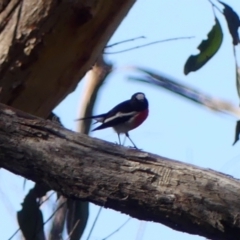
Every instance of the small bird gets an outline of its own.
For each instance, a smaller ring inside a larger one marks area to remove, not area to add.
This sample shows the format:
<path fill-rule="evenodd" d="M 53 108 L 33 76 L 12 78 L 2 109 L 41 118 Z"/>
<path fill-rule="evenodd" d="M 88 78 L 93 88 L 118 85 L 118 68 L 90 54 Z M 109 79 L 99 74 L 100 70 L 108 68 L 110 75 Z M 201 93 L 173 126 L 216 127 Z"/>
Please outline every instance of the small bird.
<path fill-rule="evenodd" d="M 141 92 L 138 92 L 132 95 L 131 99 L 125 101 L 117 105 L 112 109 L 108 112 L 103 114 L 76 119 L 78 120 L 95 119 L 97 124 L 99 122 L 103 124 L 91 130 L 93 131 L 107 128 L 112 127 L 118 135 L 119 143 L 121 146 L 120 134 L 125 134 L 126 136 L 131 142 L 136 150 L 137 148 L 134 143 L 131 139 L 128 132 L 136 128 L 144 122 L 148 116 L 149 111 L 148 108 L 148 101 L 145 96 L 145 94 Z"/>

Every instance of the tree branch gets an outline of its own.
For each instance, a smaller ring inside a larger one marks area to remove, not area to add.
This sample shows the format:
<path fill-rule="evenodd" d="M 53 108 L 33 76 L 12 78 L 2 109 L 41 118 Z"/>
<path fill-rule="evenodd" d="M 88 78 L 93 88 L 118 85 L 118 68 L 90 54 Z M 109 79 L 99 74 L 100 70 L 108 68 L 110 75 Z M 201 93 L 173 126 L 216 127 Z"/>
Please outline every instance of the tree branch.
<path fill-rule="evenodd" d="M 80 101 L 80 106 L 78 116 L 77 118 L 81 118 L 93 115 L 93 111 L 94 105 L 96 101 L 98 93 L 100 88 L 103 84 L 112 70 L 112 64 L 108 63 L 104 59 L 102 55 L 100 55 L 97 60 L 92 69 L 88 73 L 86 77 L 87 79 L 86 84 L 84 88 L 84 92 Z M 77 130 L 78 132 L 88 134 L 90 130 L 92 120 L 88 120 L 84 121 L 78 121 L 77 124 Z"/>
<path fill-rule="evenodd" d="M 92 202 L 99 205 L 117 210 L 139 219 L 158 222 L 177 230 L 204 236 L 213 240 L 235 240 L 240 239 L 240 181 L 221 173 L 172 160 L 148 153 L 130 149 L 69 131 L 52 122 L 41 119 L 0 104 L 0 166 L 12 172 L 23 176 L 37 182 L 47 184 L 53 189 L 60 192 L 66 196 Z"/>

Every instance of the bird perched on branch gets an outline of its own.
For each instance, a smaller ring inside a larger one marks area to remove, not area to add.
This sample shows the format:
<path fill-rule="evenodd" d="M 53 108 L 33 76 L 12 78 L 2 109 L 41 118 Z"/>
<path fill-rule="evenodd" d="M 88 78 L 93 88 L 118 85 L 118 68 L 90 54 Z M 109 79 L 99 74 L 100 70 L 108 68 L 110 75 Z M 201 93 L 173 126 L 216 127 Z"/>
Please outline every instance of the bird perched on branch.
<path fill-rule="evenodd" d="M 125 134 L 126 136 L 131 142 L 136 149 L 137 147 L 131 139 L 128 132 L 136 128 L 144 122 L 148 116 L 148 101 L 146 98 L 144 93 L 138 92 L 132 95 L 131 99 L 125 101 L 119 104 L 112 109 L 108 112 L 103 114 L 76 119 L 79 120 L 93 119 L 97 122 L 102 123 L 101 125 L 93 129 L 92 131 L 103 129 L 111 127 L 115 130 L 118 135 L 119 143 L 121 146 L 120 134 Z"/>

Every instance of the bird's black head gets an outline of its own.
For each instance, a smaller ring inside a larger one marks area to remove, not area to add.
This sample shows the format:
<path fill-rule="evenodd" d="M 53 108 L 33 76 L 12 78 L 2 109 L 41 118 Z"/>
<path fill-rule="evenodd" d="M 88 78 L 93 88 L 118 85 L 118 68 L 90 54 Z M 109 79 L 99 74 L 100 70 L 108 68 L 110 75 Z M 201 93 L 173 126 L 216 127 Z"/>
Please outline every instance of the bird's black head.
<path fill-rule="evenodd" d="M 138 111 L 144 110 L 148 108 L 148 101 L 145 96 L 145 94 L 141 92 L 136 92 L 138 93 L 133 94 L 131 98 L 131 103 L 133 107 L 134 105 L 134 109 L 135 107 L 137 112 Z"/>

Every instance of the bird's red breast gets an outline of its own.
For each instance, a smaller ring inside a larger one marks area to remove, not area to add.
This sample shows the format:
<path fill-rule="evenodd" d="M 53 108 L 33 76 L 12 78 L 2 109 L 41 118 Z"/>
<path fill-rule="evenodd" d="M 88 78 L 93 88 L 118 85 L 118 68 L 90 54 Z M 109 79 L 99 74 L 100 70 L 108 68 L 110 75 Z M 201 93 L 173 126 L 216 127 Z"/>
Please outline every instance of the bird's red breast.
<path fill-rule="evenodd" d="M 139 113 L 137 115 L 134 119 L 134 128 L 132 129 L 136 128 L 144 122 L 148 116 L 149 110 L 147 109 L 143 111 L 142 111 Z"/>

